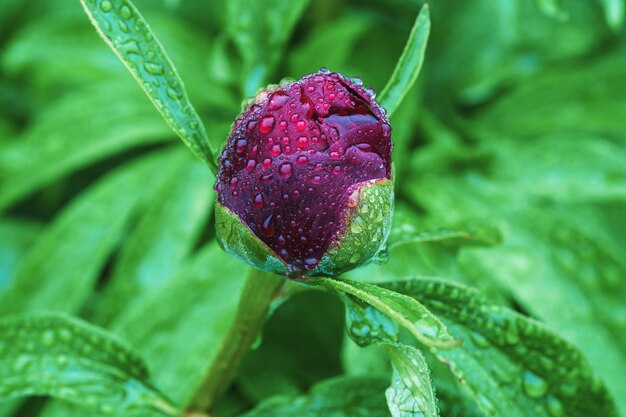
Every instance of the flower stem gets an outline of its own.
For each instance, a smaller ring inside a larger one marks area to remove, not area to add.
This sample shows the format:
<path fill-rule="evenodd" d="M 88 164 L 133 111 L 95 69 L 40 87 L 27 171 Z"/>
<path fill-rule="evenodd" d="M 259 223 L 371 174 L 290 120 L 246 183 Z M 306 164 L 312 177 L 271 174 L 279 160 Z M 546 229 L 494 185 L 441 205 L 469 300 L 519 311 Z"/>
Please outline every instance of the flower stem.
<path fill-rule="evenodd" d="M 285 279 L 270 273 L 254 269 L 250 273 L 244 286 L 240 299 L 235 319 L 219 351 L 209 368 L 204 382 L 197 392 L 193 403 L 195 408 L 202 410 L 211 410 L 220 396 L 226 391 L 235 375 L 240 364 L 257 338 L 270 310 L 272 303 L 286 281 Z"/>

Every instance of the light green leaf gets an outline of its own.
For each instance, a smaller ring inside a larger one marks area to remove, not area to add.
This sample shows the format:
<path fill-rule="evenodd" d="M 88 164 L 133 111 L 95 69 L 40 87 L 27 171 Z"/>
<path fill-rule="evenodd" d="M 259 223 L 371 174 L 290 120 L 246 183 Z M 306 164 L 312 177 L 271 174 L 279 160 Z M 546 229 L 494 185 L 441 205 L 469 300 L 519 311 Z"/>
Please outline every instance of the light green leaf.
<path fill-rule="evenodd" d="M 383 393 L 386 383 L 384 379 L 380 379 L 368 377 L 344 377 L 328 380 L 313 387 L 309 395 L 296 397 L 290 396 L 278 396 L 270 398 L 264 401 L 251 411 L 240 416 L 243 417 L 281 417 L 285 416 L 314 417 L 389 417 L 389 412 L 385 404 Z"/>
<path fill-rule="evenodd" d="M 113 322 L 112 328 L 136 346 L 138 350 L 153 371 L 153 381 L 178 403 L 187 406 L 204 380 L 211 364 L 222 344 L 235 316 L 239 299 L 249 268 L 224 252 L 213 242 L 203 249 L 166 285 L 155 292 L 145 295 Z M 181 344 L 171 342 L 176 340 L 185 342 Z"/>
<path fill-rule="evenodd" d="M 190 253 L 210 215 L 213 198 L 212 185 L 214 181 L 206 167 L 185 153 L 171 167 L 172 171 L 155 191 L 155 196 L 150 202 L 134 231 L 132 232 L 120 253 L 107 286 L 99 302 L 95 320 L 100 323 L 109 323 L 112 318 L 139 300 L 144 295 L 160 288 L 173 278 L 186 256 Z"/>
<path fill-rule="evenodd" d="M 622 28 L 624 21 L 625 9 L 625 5 L 624 0 L 599 0 L 604 8 L 606 21 L 613 30 L 617 32 Z"/>
<path fill-rule="evenodd" d="M 448 332 L 444 324 L 428 310 L 415 299 L 374 285 L 361 282 L 326 278 L 317 278 L 309 282 L 340 294 L 345 294 L 345 300 L 347 307 L 347 314 L 353 321 L 350 327 L 350 334 L 360 346 L 366 346 L 376 341 L 377 337 L 372 338 L 368 315 L 373 314 L 378 316 L 376 320 L 386 319 L 387 325 L 379 327 L 384 336 L 382 340 L 396 341 L 397 337 L 392 336 L 397 332 L 397 326 L 399 325 L 405 328 L 421 343 L 428 347 L 451 348 L 457 345 L 459 341 L 454 339 Z"/>
<path fill-rule="evenodd" d="M 73 317 L 57 313 L 35 313 L 3 318 L 0 323 L 0 396 L 5 399 L 34 395 L 48 395 L 94 409 L 105 414 L 115 414 L 145 410 L 159 410 L 168 415 L 177 415 L 176 411 L 166 398 L 150 385 L 145 365 L 125 343 L 112 334 Z"/>
<path fill-rule="evenodd" d="M 556 415 L 579 416 L 597 415 L 616 416 L 616 411 L 604 385 L 597 380 L 592 369 L 580 351 L 539 323 L 499 306 L 491 304 L 473 289 L 445 281 L 415 280 L 385 284 L 385 288 L 418 298 L 445 322 L 454 336 L 463 338 L 463 344 L 457 349 L 432 351 L 443 361 L 448 364 L 455 375 L 464 382 L 482 411 L 491 416 L 552 416 Z"/>
<path fill-rule="evenodd" d="M 125 150 L 142 145 L 171 140 L 171 134 L 151 108 L 145 102 L 138 91 L 128 89 L 126 83 L 112 82 L 103 82 L 91 87 L 82 88 L 63 97 L 39 113 L 35 121 L 21 136 L 0 146 L 0 209 L 6 208 L 41 187 L 47 185 L 76 170 Z M 117 97 L 114 101 L 110 97 Z"/>
<path fill-rule="evenodd" d="M 428 365 L 422 353 L 417 349 L 411 346 L 385 344 L 393 366 L 392 384 L 386 391 L 387 402 L 393 417 L 434 417 L 439 416 L 438 407 Z"/>
<path fill-rule="evenodd" d="M 20 259 L 36 239 L 41 230 L 41 226 L 37 223 L 8 218 L 0 221 L 0 294 L 9 284 L 15 267 L 18 263 Z"/>
<path fill-rule="evenodd" d="M 80 308 L 89 296 L 102 268 L 121 237 L 133 213 L 144 198 L 150 194 L 163 178 L 172 162 L 181 155 L 177 152 L 166 151 L 143 158 L 116 170 L 92 186 L 63 210 L 39 237 L 30 250 L 21 259 L 10 285 L 0 298 L 0 314 L 6 314 L 37 310 L 56 310 L 73 312 Z"/>
<path fill-rule="evenodd" d="M 183 84 L 168 56 L 148 25 L 139 12 L 129 0 L 81 0 L 85 11 L 101 36 L 125 65 L 172 129 L 194 153 L 209 166 L 215 174 L 217 168 L 214 155 L 202 121 L 189 101 Z"/>
<path fill-rule="evenodd" d="M 422 8 L 418 16 L 412 29 L 402 54 L 389 80 L 378 97 L 381 106 L 386 109 L 389 117 L 391 117 L 417 79 L 423 63 L 428 39 L 430 31 L 430 17 L 428 5 L 426 4 Z"/>
<path fill-rule="evenodd" d="M 266 79 L 277 63 L 282 53 L 284 45 L 289 38 L 298 20 L 308 4 L 309 0 L 270 0 L 261 2 L 253 0 L 231 0 L 226 3 L 226 18 L 227 30 L 237 47 L 244 61 L 244 69 L 243 90 L 245 96 L 253 96 L 258 89 L 266 84 Z"/>

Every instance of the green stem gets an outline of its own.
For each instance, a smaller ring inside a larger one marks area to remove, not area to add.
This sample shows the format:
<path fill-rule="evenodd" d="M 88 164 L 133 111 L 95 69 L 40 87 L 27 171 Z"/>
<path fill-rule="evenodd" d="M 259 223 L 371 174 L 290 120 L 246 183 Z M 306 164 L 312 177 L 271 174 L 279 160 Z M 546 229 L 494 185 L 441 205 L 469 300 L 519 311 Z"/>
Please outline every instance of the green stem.
<path fill-rule="evenodd" d="M 195 408 L 202 410 L 211 410 L 220 396 L 226 391 L 235 375 L 240 364 L 257 338 L 270 310 L 272 303 L 286 281 L 286 279 L 273 274 L 255 269 L 250 272 L 241 295 L 235 319 L 220 349 L 207 372 L 205 381 L 199 389 L 193 402 Z"/>

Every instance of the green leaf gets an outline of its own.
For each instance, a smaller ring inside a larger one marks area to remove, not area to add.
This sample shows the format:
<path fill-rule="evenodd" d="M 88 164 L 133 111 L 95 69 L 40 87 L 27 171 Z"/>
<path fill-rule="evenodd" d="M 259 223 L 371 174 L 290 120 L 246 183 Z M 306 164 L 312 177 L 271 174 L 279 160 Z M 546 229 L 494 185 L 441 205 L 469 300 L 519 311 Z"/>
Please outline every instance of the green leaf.
<path fill-rule="evenodd" d="M 41 230 L 41 226 L 37 223 L 8 218 L 0 221 L 0 294 L 8 286 L 12 277 L 14 269 L 23 255 L 36 239 Z"/>
<path fill-rule="evenodd" d="M 412 29 L 402 54 L 389 80 L 380 94 L 378 99 L 382 107 L 386 109 L 389 117 L 391 117 L 400 104 L 410 88 L 412 87 L 416 80 L 423 64 L 426 47 L 430 31 L 430 17 L 428 5 L 426 4 L 422 8 L 418 16 Z"/>
<path fill-rule="evenodd" d="M 299 76 L 317 71 L 322 67 L 326 67 L 334 71 L 345 72 L 351 69 L 350 61 L 351 53 L 359 40 L 373 27 L 374 23 L 370 16 L 363 15 L 351 15 L 346 17 L 337 19 L 315 28 L 302 43 L 291 50 L 288 57 L 289 67 L 289 73 L 295 76 Z M 328 44 L 333 44 L 333 48 L 329 48 Z M 341 42 L 335 41 L 341 38 Z"/>
<path fill-rule="evenodd" d="M 77 90 L 59 99 L 39 113 L 36 119 L 22 135 L 0 146 L 0 210 L 7 207 L 38 189 L 50 184 L 64 176 L 119 152 L 142 145 L 170 140 L 170 133 L 137 91 L 128 89 L 126 83 L 112 82 L 103 82 L 92 87 Z M 110 100 L 112 96 L 116 97 L 115 101 Z"/>
<path fill-rule="evenodd" d="M 604 8 L 606 21 L 613 30 L 617 32 L 623 27 L 625 11 L 625 5 L 624 0 L 600 0 L 600 2 Z"/>
<path fill-rule="evenodd" d="M 251 411 L 240 416 L 242 417 L 275 417 L 290 416 L 313 417 L 388 417 L 389 413 L 384 400 L 383 392 L 386 385 L 386 380 L 368 377 L 339 377 L 334 379 L 328 380 L 315 386 L 308 395 L 296 397 L 290 396 L 279 396 L 270 398 L 264 401 Z"/>
<path fill-rule="evenodd" d="M 171 165 L 172 171 L 155 191 L 155 196 L 149 203 L 138 224 L 125 243 L 114 266 L 111 277 L 99 302 L 100 307 L 96 313 L 96 322 L 108 323 L 121 311 L 128 308 L 144 295 L 160 288 L 173 278 L 183 261 L 191 251 L 209 217 L 213 200 L 212 179 L 210 173 L 204 165 L 185 154 Z"/>
<path fill-rule="evenodd" d="M 384 284 L 385 288 L 419 299 L 445 322 L 452 334 L 463 339 L 463 344 L 455 349 L 433 351 L 466 386 L 483 412 L 490 416 L 581 416 L 594 415 L 617 416 L 616 411 L 604 385 L 597 380 L 592 369 L 580 351 L 536 321 L 526 318 L 510 310 L 490 303 L 474 290 L 464 286 L 444 281 L 430 280 L 409 280 Z"/>
<path fill-rule="evenodd" d="M 434 390 L 430 376 L 430 370 L 423 354 L 417 349 L 411 346 L 385 344 L 393 365 L 392 385 L 386 390 L 386 398 L 393 417 L 433 417 L 440 416 Z"/>
<path fill-rule="evenodd" d="M 20 260 L 10 285 L 0 298 L 0 314 L 6 314 L 37 310 L 57 310 L 69 312 L 77 311 L 89 296 L 102 268 L 124 232 L 127 224 L 143 198 L 150 194 L 163 178 L 162 174 L 180 154 L 167 151 L 143 158 L 117 170 L 103 178 L 65 208 L 41 234 L 33 246 Z"/>
<path fill-rule="evenodd" d="M 26 315 L 6 317 L 0 321 L 0 396 L 5 399 L 34 395 L 49 395 L 109 414 L 146 410 L 160 410 L 174 416 L 175 410 L 166 398 L 150 385 L 145 365 L 125 343 L 113 335 L 78 319 L 60 313 L 35 313 Z"/>
<path fill-rule="evenodd" d="M 196 155 L 208 165 L 215 174 L 217 170 L 214 154 L 202 122 L 189 100 L 182 82 L 168 56 L 148 25 L 139 12 L 129 0 L 80 0 L 85 10 L 100 35 L 129 70 L 170 127 Z"/>
<path fill-rule="evenodd" d="M 238 302 L 249 268 L 243 265 L 236 259 L 223 252 L 214 242 L 200 251 L 167 285 L 152 293 L 147 294 L 118 316 L 112 325 L 113 330 L 132 342 L 153 371 L 153 381 L 178 403 L 187 407 L 204 380 L 211 364 L 225 338 L 236 314 Z M 171 341 L 185 341 L 179 344 Z"/>
<path fill-rule="evenodd" d="M 340 294 L 345 293 L 347 298 L 346 302 L 349 307 L 347 314 L 355 320 L 363 320 L 359 323 L 354 322 L 351 327 L 351 335 L 359 345 L 366 346 L 374 342 L 370 334 L 370 326 L 367 322 L 367 314 L 376 314 L 381 317 L 385 317 L 390 324 L 380 328 L 387 338 L 396 341 L 392 334 L 396 332 L 397 325 L 404 327 L 421 343 L 428 347 L 451 348 L 459 343 L 451 336 L 443 323 L 415 299 L 374 285 L 356 281 L 342 280 L 326 278 L 317 278 L 310 281 L 313 285 L 318 285 Z M 363 339 L 360 339 L 359 331 L 363 331 Z M 359 310 L 355 315 L 350 310 Z M 391 334 L 388 329 L 394 329 Z"/>
<path fill-rule="evenodd" d="M 245 96 L 252 96 L 258 89 L 266 84 L 266 79 L 277 63 L 282 53 L 284 45 L 290 37 L 295 26 L 308 4 L 309 0 L 271 0 L 260 2 L 252 0 L 231 0 L 226 3 L 226 29 L 236 45 L 244 61 L 244 69 L 243 90 Z"/>

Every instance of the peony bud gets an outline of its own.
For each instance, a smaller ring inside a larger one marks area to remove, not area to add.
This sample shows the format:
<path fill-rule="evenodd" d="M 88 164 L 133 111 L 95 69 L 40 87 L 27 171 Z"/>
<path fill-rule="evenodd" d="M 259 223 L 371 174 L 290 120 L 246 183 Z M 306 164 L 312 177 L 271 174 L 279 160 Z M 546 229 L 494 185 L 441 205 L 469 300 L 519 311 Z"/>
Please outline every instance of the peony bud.
<path fill-rule="evenodd" d="M 324 69 L 293 82 L 270 87 L 260 92 L 235 121 L 229 138 L 221 155 L 215 189 L 219 195 L 216 205 L 216 225 L 218 241 L 225 250 L 257 268 L 296 278 L 304 276 L 334 276 L 368 262 L 379 252 L 384 245 L 390 228 L 393 202 L 391 129 L 384 111 L 375 100 L 373 91 L 362 87 L 360 82 Z"/>

